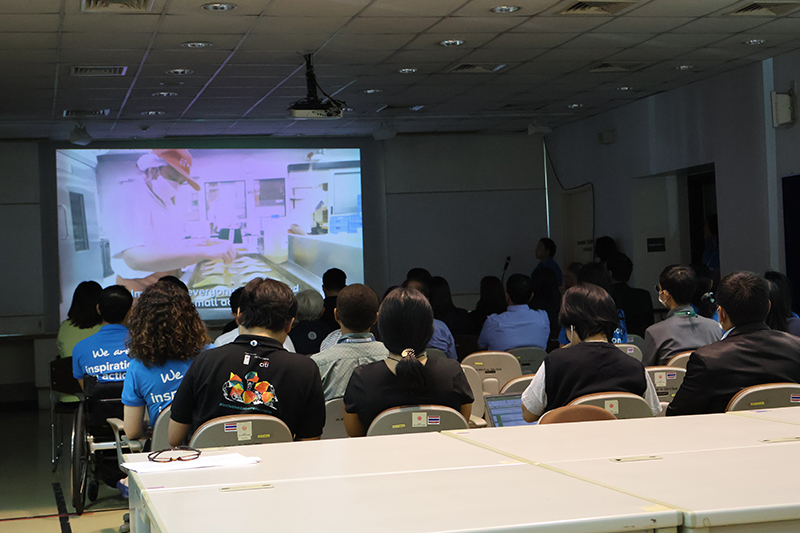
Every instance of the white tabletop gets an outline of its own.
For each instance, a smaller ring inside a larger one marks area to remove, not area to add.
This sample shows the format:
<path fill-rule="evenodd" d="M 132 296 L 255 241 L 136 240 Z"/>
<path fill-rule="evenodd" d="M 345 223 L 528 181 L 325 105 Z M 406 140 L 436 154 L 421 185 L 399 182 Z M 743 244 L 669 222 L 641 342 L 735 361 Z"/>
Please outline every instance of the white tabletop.
<path fill-rule="evenodd" d="M 564 424 L 554 424 L 451 431 L 444 434 L 472 442 L 526 461 L 546 463 L 557 461 L 580 460 L 599 458 L 634 456 L 687 451 L 733 448 L 745 446 L 758 446 L 762 440 L 777 439 L 789 439 L 800 435 L 800 428 L 770 420 L 714 414 L 708 415 L 618 420 Z"/>
<path fill-rule="evenodd" d="M 581 461 L 550 462 L 549 467 L 651 499 L 683 510 L 683 521 L 686 528 L 715 528 L 723 526 L 771 522 L 770 528 L 765 527 L 758 531 L 800 531 L 800 522 L 775 524 L 782 521 L 800 521 L 800 442 L 761 444 L 756 447 L 736 448 L 662 454 L 648 460 L 616 462 L 607 458 Z M 734 531 L 754 531 L 745 527 Z"/>
<path fill-rule="evenodd" d="M 178 488 L 240 484 L 371 474 L 448 469 L 516 463 L 513 459 L 437 433 L 423 433 L 380 437 L 373 437 L 241 446 L 204 451 L 205 454 L 233 452 L 261 458 L 260 464 L 230 468 L 213 468 L 149 474 L 132 474 L 141 488 L 148 490 L 168 490 Z M 146 461 L 146 453 L 125 456 L 131 461 Z"/>
<path fill-rule="evenodd" d="M 528 464 L 511 464 L 447 470 L 431 470 L 400 473 L 274 481 L 271 488 L 230 490 L 218 487 L 147 492 L 148 506 L 155 530 L 172 533 L 239 529 L 273 531 L 298 531 L 406 533 L 496 531 L 517 531 L 526 527 L 549 533 L 590 533 L 636 531 L 676 527 L 680 522 L 680 512 L 641 499 Z M 427 453 L 424 449 L 408 449 L 404 454 L 419 458 Z M 396 455 L 386 454 L 387 462 L 397 459 Z"/>
<path fill-rule="evenodd" d="M 756 410 L 738 411 L 726 413 L 728 415 L 750 418 L 755 418 L 765 420 L 769 420 L 792 424 L 800 425 L 800 409 L 796 407 L 783 407 L 770 409 Z"/>

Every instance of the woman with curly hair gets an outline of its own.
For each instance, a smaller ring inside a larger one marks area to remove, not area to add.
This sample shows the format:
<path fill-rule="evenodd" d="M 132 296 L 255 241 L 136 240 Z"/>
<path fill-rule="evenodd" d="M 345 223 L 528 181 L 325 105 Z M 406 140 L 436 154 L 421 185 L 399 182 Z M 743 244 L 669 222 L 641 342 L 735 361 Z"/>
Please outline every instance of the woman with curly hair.
<path fill-rule="evenodd" d="M 151 424 L 154 424 L 161 411 L 172 402 L 175 392 L 193 360 L 210 342 L 205 326 L 187 292 L 167 281 L 159 281 L 144 290 L 132 311 L 129 323 L 130 336 L 128 344 L 132 361 L 127 369 L 122 396 L 124 407 L 124 426 L 126 435 L 131 439 L 140 438 L 145 434 L 144 415 L 146 406 Z"/>

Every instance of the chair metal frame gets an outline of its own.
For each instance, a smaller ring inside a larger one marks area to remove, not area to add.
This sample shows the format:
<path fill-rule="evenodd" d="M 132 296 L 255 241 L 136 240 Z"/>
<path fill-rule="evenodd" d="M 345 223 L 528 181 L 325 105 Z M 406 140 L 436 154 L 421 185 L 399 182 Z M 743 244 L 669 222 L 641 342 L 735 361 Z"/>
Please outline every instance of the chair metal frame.
<path fill-rule="evenodd" d="M 469 424 L 460 412 L 447 406 L 437 405 L 412 405 L 386 409 L 377 416 L 370 425 L 365 436 L 389 435 L 411 433 L 437 432 L 448 430 L 469 429 Z M 418 426 L 412 418 L 418 413 L 426 418 L 423 426 L 420 419 Z M 437 421 L 434 425 L 431 421 L 431 416 L 436 417 Z"/>
<path fill-rule="evenodd" d="M 762 409 L 800 406 L 800 384 L 789 382 L 778 382 L 751 386 L 743 389 L 733 396 L 726 407 L 725 412 L 730 412 L 758 409 Z"/>
<path fill-rule="evenodd" d="M 118 461 L 121 465 L 124 461 L 123 453 L 138 453 L 144 451 L 148 440 L 150 441 L 150 450 L 160 450 L 170 447 L 168 439 L 168 430 L 171 411 L 171 403 L 162 410 L 152 427 L 152 434 L 148 437 L 137 439 L 130 439 L 125 435 L 124 424 L 123 420 L 116 418 L 108 418 L 107 420 L 113 431 L 116 445 Z"/>

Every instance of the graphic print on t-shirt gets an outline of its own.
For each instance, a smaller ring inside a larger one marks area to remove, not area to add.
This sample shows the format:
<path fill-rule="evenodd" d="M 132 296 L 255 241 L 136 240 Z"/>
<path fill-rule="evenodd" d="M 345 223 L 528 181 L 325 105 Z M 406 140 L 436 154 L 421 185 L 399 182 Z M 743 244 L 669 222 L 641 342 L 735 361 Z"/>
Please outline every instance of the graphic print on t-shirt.
<path fill-rule="evenodd" d="M 251 407 L 256 410 L 277 410 L 278 399 L 275 395 L 275 391 L 274 386 L 267 381 L 259 381 L 257 372 L 251 371 L 245 375 L 244 380 L 235 373 L 231 373 L 228 381 L 223 385 L 222 389 L 224 398 L 229 401 L 246 405 Z"/>

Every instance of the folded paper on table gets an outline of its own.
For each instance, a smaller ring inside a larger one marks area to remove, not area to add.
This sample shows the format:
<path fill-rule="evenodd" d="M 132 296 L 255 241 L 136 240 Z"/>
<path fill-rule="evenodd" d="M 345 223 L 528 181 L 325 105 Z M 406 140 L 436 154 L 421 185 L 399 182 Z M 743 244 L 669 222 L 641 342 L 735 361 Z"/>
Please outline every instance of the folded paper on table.
<path fill-rule="evenodd" d="M 202 468 L 226 466 L 238 466 L 258 463 L 261 458 L 245 456 L 238 453 L 230 453 L 228 454 L 202 456 L 197 459 L 189 461 L 155 462 L 149 461 L 145 462 L 123 463 L 121 466 L 126 469 L 140 473 L 167 472 Z"/>

